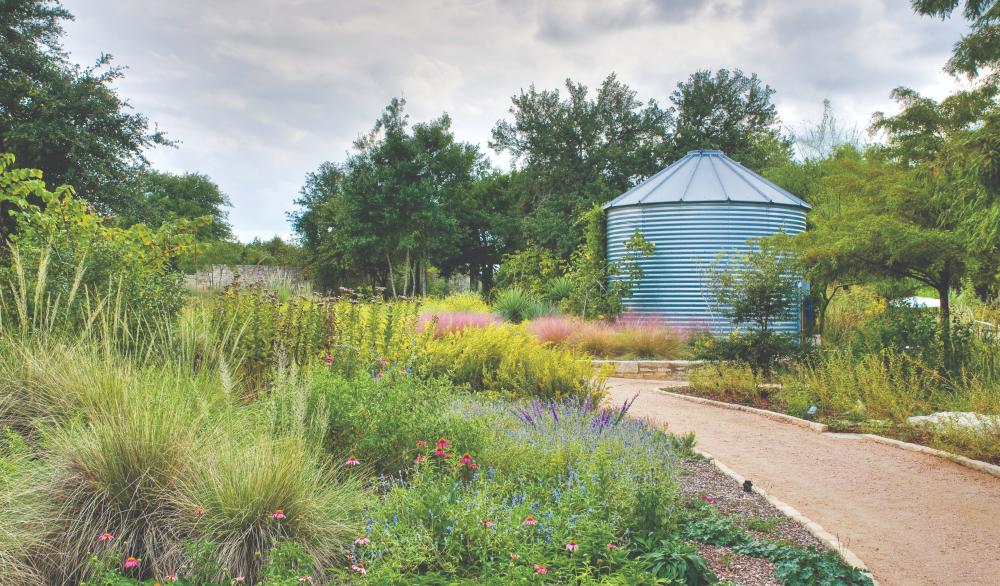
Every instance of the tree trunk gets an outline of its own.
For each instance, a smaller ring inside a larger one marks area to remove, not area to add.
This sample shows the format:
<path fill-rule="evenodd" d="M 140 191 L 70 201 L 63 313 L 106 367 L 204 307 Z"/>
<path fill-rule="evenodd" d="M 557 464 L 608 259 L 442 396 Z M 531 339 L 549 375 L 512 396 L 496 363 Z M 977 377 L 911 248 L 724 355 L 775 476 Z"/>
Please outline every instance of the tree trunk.
<path fill-rule="evenodd" d="M 388 253 L 386 253 L 386 258 L 388 270 L 390 286 L 391 286 L 392 297 L 395 298 L 397 297 L 395 285 L 394 276 L 391 260 Z"/>
<path fill-rule="evenodd" d="M 951 369 L 952 354 L 950 312 L 950 287 L 947 283 L 937 288 L 940 299 L 940 307 L 939 324 L 941 357 L 945 370 Z"/>

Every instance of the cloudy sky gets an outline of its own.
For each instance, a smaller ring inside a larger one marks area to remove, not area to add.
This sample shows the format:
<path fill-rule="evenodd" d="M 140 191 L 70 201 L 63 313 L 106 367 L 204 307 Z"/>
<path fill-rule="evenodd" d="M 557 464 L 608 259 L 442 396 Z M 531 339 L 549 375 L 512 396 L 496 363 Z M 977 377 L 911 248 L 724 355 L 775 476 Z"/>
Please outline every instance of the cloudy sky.
<path fill-rule="evenodd" d="M 612 70 L 643 98 L 665 102 L 676 83 L 697 69 L 736 68 L 757 73 L 778 92 L 775 97 L 784 125 L 795 130 L 820 117 L 822 99 L 830 98 L 840 119 L 865 127 L 874 110 L 893 111 L 888 92 L 901 84 L 940 98 L 957 84 L 940 70 L 966 25 L 959 19 L 944 21 L 913 15 L 908 0 L 229 0 L 63 0 L 77 20 L 67 25 L 66 47 L 77 62 L 90 63 L 104 50 L 129 69 L 119 91 L 181 145 L 178 149 L 159 148 L 149 154 L 156 167 L 174 172 L 195 171 L 210 175 L 234 201 L 229 217 L 241 239 L 290 234 L 286 218 L 305 174 L 326 160 L 342 160 L 355 137 L 369 129 L 389 98 L 403 94 L 412 120 L 424 120 L 448 111 L 459 139 L 486 145 L 492 127 L 508 110 L 511 95 L 532 83 L 545 88 L 558 87 L 568 77 L 594 87 Z"/>

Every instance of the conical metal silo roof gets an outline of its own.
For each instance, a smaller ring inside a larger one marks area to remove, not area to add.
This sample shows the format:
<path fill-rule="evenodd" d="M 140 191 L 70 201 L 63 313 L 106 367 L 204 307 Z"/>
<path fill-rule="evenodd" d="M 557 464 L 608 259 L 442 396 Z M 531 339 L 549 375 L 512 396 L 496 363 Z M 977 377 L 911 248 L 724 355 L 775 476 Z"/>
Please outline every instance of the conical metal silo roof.
<path fill-rule="evenodd" d="M 680 159 L 605 205 L 604 209 L 638 205 L 723 202 L 752 203 L 797 207 L 808 210 L 812 206 L 730 158 L 718 150 L 695 150 Z"/>

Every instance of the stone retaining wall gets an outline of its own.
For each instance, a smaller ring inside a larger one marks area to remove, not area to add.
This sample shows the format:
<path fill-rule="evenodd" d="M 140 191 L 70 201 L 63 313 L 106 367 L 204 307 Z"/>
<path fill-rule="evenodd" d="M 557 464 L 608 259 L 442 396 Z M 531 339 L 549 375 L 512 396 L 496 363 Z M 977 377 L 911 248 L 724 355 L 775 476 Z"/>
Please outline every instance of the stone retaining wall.
<path fill-rule="evenodd" d="M 610 364 L 614 369 L 613 376 L 624 378 L 653 379 L 669 381 L 686 381 L 690 369 L 704 362 L 699 360 L 593 360 L 593 364 L 596 369 Z"/>

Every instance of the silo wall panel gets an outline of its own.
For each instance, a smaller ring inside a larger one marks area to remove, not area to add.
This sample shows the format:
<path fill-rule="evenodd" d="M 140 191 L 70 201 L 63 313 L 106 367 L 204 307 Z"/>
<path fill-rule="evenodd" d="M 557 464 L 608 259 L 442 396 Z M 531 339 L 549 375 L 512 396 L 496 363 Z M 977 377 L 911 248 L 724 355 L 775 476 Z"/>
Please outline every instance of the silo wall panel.
<path fill-rule="evenodd" d="M 749 250 L 748 241 L 782 232 L 793 234 L 805 231 L 805 209 L 749 203 L 720 202 L 716 203 L 677 203 L 609 208 L 607 220 L 608 257 L 610 261 L 619 260 L 625 253 L 624 244 L 638 228 L 646 239 L 654 244 L 654 254 L 639 261 L 645 276 L 624 304 L 629 311 L 659 315 L 670 323 L 683 327 L 705 329 L 721 334 L 731 331 L 730 323 L 715 310 L 706 286 L 705 271 L 720 255 L 738 254 Z M 793 308 L 788 318 L 775 324 L 776 330 L 788 333 L 799 333 L 801 324 L 797 308 Z"/>

